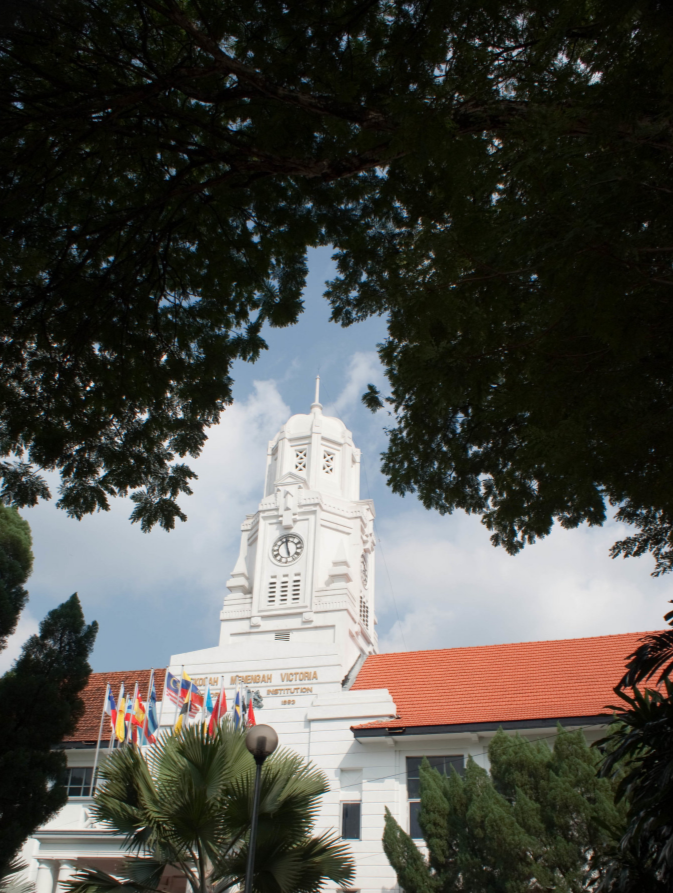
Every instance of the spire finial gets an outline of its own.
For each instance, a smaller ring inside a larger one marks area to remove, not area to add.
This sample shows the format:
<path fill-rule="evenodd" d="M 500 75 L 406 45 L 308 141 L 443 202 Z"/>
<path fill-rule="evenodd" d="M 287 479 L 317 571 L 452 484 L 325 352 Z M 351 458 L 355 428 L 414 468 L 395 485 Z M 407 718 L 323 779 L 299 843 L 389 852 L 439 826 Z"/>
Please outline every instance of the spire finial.
<path fill-rule="evenodd" d="M 322 406 L 319 401 L 320 376 L 318 374 L 316 377 L 315 392 L 315 398 L 313 403 L 311 406 L 311 410 L 322 410 Z"/>

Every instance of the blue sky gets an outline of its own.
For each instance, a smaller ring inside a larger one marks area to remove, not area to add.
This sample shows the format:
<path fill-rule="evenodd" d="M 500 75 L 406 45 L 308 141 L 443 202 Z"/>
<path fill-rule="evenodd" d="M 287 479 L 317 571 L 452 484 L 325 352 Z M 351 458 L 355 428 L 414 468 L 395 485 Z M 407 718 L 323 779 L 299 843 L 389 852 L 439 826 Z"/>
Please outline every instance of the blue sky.
<path fill-rule="evenodd" d="M 659 628 L 673 589 L 673 578 L 652 579 L 650 558 L 611 561 L 607 550 L 624 529 L 611 522 L 601 529 L 554 530 L 551 536 L 513 558 L 493 548 L 481 522 L 460 512 L 446 518 L 425 510 L 414 498 L 392 495 L 378 467 L 385 444 L 386 413 L 370 414 L 359 400 L 369 381 L 386 388 L 375 347 L 385 336 L 385 320 L 372 319 L 345 330 L 329 322 L 329 307 L 321 294 L 334 269 L 327 249 L 311 252 L 304 313 L 295 327 L 266 331 L 269 348 L 255 365 L 239 363 L 235 368 L 234 404 L 211 434 L 201 457 L 189 464 L 200 474 L 192 495 L 180 501 L 189 519 L 170 534 L 158 529 L 147 535 L 127 520 L 133 506 L 126 499 L 113 502 L 112 510 L 76 522 L 49 503 L 23 512 L 34 532 L 35 570 L 28 584 L 30 600 L 16 636 L 0 659 L 0 668 L 6 667 L 45 612 L 77 590 L 87 617 L 101 624 L 92 664 L 98 671 L 165 666 L 171 654 L 217 644 L 218 615 L 237 553 L 244 514 L 255 511 L 262 492 L 266 445 L 290 413 L 309 411 L 316 373 L 321 375 L 321 400 L 326 412 L 339 415 L 351 429 L 363 456 L 362 496 L 374 498 L 377 512 L 377 613 L 381 650 L 405 650 L 593 635 Z"/>

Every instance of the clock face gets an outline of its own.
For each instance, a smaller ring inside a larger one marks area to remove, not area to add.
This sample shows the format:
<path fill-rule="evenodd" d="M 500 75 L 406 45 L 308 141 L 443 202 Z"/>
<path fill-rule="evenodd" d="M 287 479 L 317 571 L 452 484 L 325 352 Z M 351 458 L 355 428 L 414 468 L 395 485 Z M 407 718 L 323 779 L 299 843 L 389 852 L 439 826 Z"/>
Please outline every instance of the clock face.
<path fill-rule="evenodd" d="M 361 557 L 361 576 L 363 587 L 367 589 L 368 581 L 368 565 L 367 554 L 363 553 Z"/>
<path fill-rule="evenodd" d="M 301 556 L 304 548 L 304 543 L 300 536 L 291 533 L 282 535 L 274 543 L 271 550 L 273 560 L 279 564 L 286 565 L 293 563 Z"/>

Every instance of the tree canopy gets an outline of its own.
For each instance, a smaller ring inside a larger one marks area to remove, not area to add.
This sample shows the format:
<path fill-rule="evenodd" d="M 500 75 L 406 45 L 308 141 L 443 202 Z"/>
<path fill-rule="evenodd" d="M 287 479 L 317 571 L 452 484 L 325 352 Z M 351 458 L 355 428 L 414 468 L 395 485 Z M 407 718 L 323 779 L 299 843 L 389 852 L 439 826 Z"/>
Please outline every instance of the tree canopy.
<path fill-rule="evenodd" d="M 408 893 L 457 893 L 463 889 L 475 893 L 527 893 L 532 890 L 581 891 L 596 889 L 607 874 L 606 857 L 613 843 L 613 832 L 622 828 L 624 808 L 615 806 L 612 784 L 596 775 L 598 755 L 587 746 L 581 731 L 569 732 L 559 727 L 552 752 L 546 741 L 533 742 L 499 731 L 489 745 L 490 774 L 469 758 L 463 779 L 454 771 L 447 778 L 424 762 L 420 770 L 421 802 L 419 821 L 428 853 L 427 859 L 387 811 L 383 841 L 384 849 L 401 886 Z"/>
<path fill-rule="evenodd" d="M 144 754 L 132 746 L 121 748 L 104 761 L 94 805 L 95 818 L 125 836 L 126 857 L 120 879 L 95 868 L 81 871 L 69 885 L 71 893 L 158 893 L 167 867 L 179 873 L 193 893 L 221 893 L 244 886 L 256 766 L 245 745 L 245 731 L 235 729 L 227 717 L 210 736 L 206 722 L 182 730 L 179 735 L 165 733 Z M 285 749 L 277 752 L 262 765 L 260 807 L 253 889 L 259 893 L 318 893 L 327 878 L 341 886 L 354 878 L 354 862 L 345 844 L 332 834 L 311 836 L 321 796 L 330 788 L 324 775 L 297 755 Z"/>
<path fill-rule="evenodd" d="M 655 553 L 658 573 L 672 566 L 671 287 L 673 279 L 671 7 L 656 0 L 461 0 L 451 3 L 338 0 L 292 4 L 235 0 L 38 0 L 16 3 L 0 38 L 0 187 L 2 371 L 0 375 L 0 437 L 5 455 L 3 498 L 22 506 L 49 495 L 41 470 L 61 471 L 60 506 L 76 517 L 108 506 L 110 497 L 131 492 L 141 526 L 173 526 L 193 473 L 181 459 L 196 455 L 230 397 L 233 359 L 254 359 L 263 348 L 262 325 L 287 325 L 300 313 L 307 245 L 333 244 L 340 269 L 329 290 L 335 320 L 347 325 L 375 312 L 389 317 L 389 336 L 380 351 L 390 380 L 393 421 L 383 467 L 397 492 L 416 492 L 427 507 L 480 513 L 497 543 L 513 552 L 549 532 L 555 520 L 568 527 L 603 523 L 609 502 L 638 532 L 615 547 L 615 554 Z"/>

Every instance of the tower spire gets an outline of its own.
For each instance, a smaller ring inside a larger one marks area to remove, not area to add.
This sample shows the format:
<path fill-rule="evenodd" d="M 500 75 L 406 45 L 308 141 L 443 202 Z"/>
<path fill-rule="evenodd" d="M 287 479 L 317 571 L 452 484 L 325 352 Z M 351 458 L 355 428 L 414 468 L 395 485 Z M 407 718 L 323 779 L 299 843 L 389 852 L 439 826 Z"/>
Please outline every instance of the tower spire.
<path fill-rule="evenodd" d="M 319 400 L 320 377 L 319 375 L 316 376 L 315 393 L 315 398 L 313 403 L 311 406 L 311 410 L 322 410 L 322 406 Z"/>

